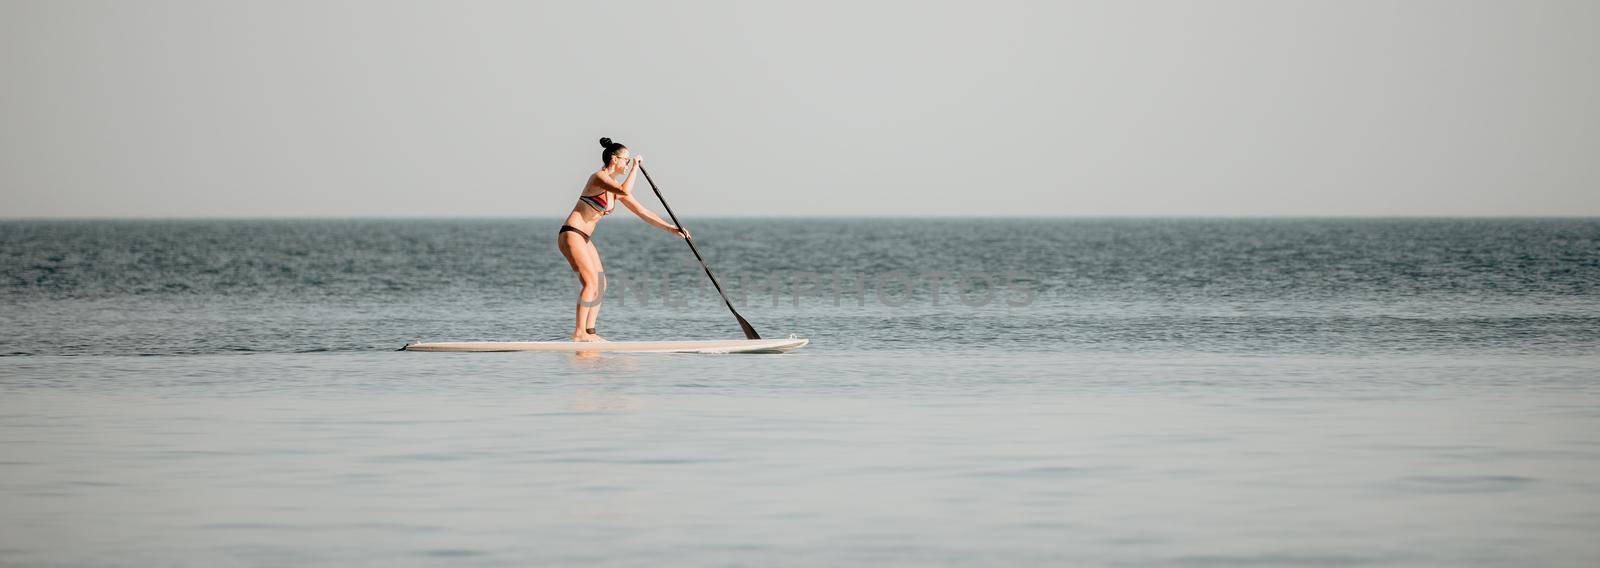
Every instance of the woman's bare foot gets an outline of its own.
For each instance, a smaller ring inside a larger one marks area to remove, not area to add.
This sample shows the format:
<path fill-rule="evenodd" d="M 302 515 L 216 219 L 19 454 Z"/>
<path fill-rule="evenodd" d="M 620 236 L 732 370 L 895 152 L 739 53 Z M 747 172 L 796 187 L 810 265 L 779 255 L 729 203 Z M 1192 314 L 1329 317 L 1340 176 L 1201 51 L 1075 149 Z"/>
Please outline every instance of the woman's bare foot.
<path fill-rule="evenodd" d="M 596 334 L 588 334 L 591 339 L 589 341 L 602 342 L 609 342 L 609 340 L 602 337 Z"/>
<path fill-rule="evenodd" d="M 592 341 L 587 333 L 580 332 L 572 334 L 571 338 L 571 342 L 587 342 Z"/>

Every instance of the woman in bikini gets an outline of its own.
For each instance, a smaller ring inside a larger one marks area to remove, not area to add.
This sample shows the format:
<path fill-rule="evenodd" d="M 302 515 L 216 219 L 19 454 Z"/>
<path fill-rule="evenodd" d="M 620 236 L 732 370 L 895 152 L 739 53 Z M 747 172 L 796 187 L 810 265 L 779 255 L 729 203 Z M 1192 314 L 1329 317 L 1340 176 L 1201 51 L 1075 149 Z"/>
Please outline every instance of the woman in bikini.
<path fill-rule="evenodd" d="M 626 147 L 607 138 L 601 138 L 603 168 L 589 176 L 577 203 L 558 232 L 557 246 L 572 268 L 579 275 L 581 286 L 572 341 L 607 341 L 595 334 L 595 325 L 606 284 L 600 257 L 590 237 L 601 217 L 610 213 L 619 201 L 647 223 L 673 234 L 687 238 L 688 233 L 661 218 L 637 202 L 631 194 L 635 181 L 635 173 L 643 161 L 643 156 L 632 156 Z"/>

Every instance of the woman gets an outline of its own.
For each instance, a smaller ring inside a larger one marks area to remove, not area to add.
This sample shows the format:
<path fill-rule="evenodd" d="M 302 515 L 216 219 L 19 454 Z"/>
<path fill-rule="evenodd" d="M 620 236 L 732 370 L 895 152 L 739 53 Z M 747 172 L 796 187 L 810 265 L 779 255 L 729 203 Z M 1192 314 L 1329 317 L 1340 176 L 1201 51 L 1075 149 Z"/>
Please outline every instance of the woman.
<path fill-rule="evenodd" d="M 631 156 L 626 147 L 607 138 L 601 138 L 603 168 L 589 176 L 577 203 L 558 232 L 558 248 L 579 276 L 581 286 L 572 341 L 607 341 L 594 333 L 602 296 L 606 286 L 600 256 L 590 238 L 600 218 L 610 213 L 619 201 L 640 218 L 653 226 L 686 238 L 690 235 L 678 227 L 663 220 L 636 201 L 631 194 L 636 171 L 643 161 L 643 156 Z"/>

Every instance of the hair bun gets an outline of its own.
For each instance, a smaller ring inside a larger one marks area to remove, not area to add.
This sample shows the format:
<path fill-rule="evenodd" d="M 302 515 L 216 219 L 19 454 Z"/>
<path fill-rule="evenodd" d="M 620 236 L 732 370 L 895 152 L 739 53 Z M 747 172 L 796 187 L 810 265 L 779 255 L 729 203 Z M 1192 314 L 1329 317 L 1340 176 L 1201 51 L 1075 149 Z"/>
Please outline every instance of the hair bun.
<path fill-rule="evenodd" d="M 600 146 L 608 148 L 613 145 L 613 141 L 607 137 L 603 137 L 599 139 Z"/>

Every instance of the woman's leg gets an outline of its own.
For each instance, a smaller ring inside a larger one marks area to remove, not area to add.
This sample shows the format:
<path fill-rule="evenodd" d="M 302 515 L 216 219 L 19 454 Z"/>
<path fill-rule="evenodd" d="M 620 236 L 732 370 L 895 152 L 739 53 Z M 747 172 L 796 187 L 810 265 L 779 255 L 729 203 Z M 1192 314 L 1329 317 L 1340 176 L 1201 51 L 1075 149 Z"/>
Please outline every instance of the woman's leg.
<path fill-rule="evenodd" d="M 578 272 L 579 268 L 574 259 L 572 249 L 567 240 L 568 232 L 560 232 L 557 239 L 558 245 L 558 250 L 569 263 L 569 265 L 574 272 Z"/>
<path fill-rule="evenodd" d="M 587 314 L 584 328 L 594 330 L 600 309 L 599 297 L 603 297 L 607 286 L 607 280 L 597 248 L 591 242 L 587 244 L 587 252 L 598 276 L 599 288 L 599 295 Z M 605 340 L 591 332 L 594 339 Z"/>
<path fill-rule="evenodd" d="M 577 233 L 567 232 L 562 234 L 562 251 L 577 272 L 580 279 L 581 287 L 576 309 L 576 327 L 572 337 L 573 341 L 587 341 L 592 339 L 584 330 L 592 319 L 590 312 L 598 307 L 601 289 L 598 263 L 588 254 L 589 244 Z"/>

